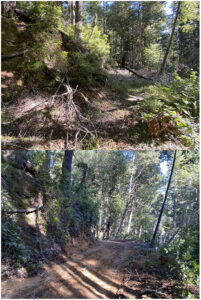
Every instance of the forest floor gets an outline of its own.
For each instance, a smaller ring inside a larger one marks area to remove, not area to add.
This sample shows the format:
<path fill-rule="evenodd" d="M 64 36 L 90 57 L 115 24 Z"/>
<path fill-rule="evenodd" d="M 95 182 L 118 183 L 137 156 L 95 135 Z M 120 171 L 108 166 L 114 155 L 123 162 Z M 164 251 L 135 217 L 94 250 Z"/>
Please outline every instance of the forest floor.
<path fill-rule="evenodd" d="M 52 101 L 53 92 L 51 88 L 41 91 L 32 87 L 32 90 L 20 87 L 21 83 L 20 79 L 17 79 L 13 72 L 2 71 L 2 95 L 13 94 L 12 87 L 15 89 L 17 84 L 21 92 L 10 100 L 2 103 L 2 147 L 6 149 L 14 149 L 18 148 L 33 149 L 59 149 L 72 148 L 87 150 L 98 149 L 131 150 L 166 149 L 170 150 L 179 149 L 187 149 L 189 148 L 172 134 L 155 137 L 148 135 L 146 126 L 140 123 L 138 118 L 141 105 L 146 97 L 160 94 L 160 87 L 152 81 L 137 78 L 128 71 L 124 69 L 111 69 L 108 81 L 104 88 L 90 88 L 85 91 L 78 90 L 73 100 L 79 109 L 80 113 L 90 121 L 82 128 L 89 126 L 92 134 L 73 129 L 69 131 L 69 144 L 66 146 L 67 129 L 69 118 L 66 108 L 67 105 L 64 99 L 57 99 Z M 129 126 L 129 121 L 125 119 L 130 113 L 132 116 L 132 126 Z M 70 126 L 73 128 L 77 121 L 73 120 Z"/>
<path fill-rule="evenodd" d="M 2 282 L 2 298 L 7 298 L 11 299 L 16 298 L 69 298 L 73 299 L 86 298 L 90 299 L 99 298 L 142 298 L 146 299 L 157 298 L 177 298 L 178 292 L 182 290 L 181 285 L 178 280 L 171 277 L 166 266 L 162 263 L 158 265 L 158 260 L 154 259 L 156 255 L 153 250 L 151 255 L 144 244 L 136 244 L 136 242 L 127 240 L 129 241 L 100 241 L 86 249 L 74 249 L 72 256 L 62 255 L 55 261 L 45 265 L 44 270 L 36 276 L 27 278 L 11 279 Z"/>

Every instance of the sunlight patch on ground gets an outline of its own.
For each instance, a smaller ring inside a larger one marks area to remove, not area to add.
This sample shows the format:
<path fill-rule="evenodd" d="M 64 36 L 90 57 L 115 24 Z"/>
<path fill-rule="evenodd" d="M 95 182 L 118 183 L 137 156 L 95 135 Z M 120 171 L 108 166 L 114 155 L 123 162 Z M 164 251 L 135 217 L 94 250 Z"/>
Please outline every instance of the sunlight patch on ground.
<path fill-rule="evenodd" d="M 128 98 L 125 100 L 135 102 L 139 101 L 143 101 L 145 99 L 142 97 L 138 96 L 128 95 Z"/>

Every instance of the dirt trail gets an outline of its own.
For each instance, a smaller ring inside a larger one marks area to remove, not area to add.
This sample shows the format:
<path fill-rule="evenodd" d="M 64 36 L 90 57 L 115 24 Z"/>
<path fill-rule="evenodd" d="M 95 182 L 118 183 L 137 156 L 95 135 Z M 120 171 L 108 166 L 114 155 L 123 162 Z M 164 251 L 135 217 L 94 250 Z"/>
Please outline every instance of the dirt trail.
<path fill-rule="evenodd" d="M 61 260 L 45 266 L 45 271 L 41 274 L 31 278 L 23 279 L 9 280 L 2 283 L 2 298 L 91 298 L 117 298 L 118 293 L 122 286 L 124 274 L 120 270 L 130 256 L 132 256 L 134 252 L 133 242 L 105 241 L 99 241 L 96 245 L 83 252 L 84 253 L 79 252 L 70 257 L 63 256 Z M 130 294 L 131 298 L 135 298 L 134 295 Z"/>

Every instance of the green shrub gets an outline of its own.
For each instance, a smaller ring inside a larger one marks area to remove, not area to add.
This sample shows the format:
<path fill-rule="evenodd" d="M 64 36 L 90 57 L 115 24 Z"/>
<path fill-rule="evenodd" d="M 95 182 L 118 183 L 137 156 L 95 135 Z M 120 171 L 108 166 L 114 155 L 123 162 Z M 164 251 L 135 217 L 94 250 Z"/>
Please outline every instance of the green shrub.
<path fill-rule="evenodd" d="M 167 99 L 169 104 L 173 106 L 185 116 L 189 118 L 199 119 L 199 79 L 196 72 L 192 71 L 192 72 L 189 78 L 181 78 L 176 72 L 175 75 L 175 79 L 170 85 L 170 87 L 166 88 L 164 88 L 164 90 L 167 94 Z"/>
<path fill-rule="evenodd" d="M 101 62 L 99 58 L 94 54 L 92 53 L 88 54 L 84 54 L 79 52 L 72 52 L 70 56 L 69 76 L 71 81 L 74 85 L 78 85 L 82 87 L 86 87 L 89 84 L 95 84 L 96 86 L 100 86 L 104 84 L 106 80 L 107 76 L 104 72 L 101 67 Z"/>
<path fill-rule="evenodd" d="M 99 211 L 98 210 L 98 204 L 93 201 L 93 198 L 89 198 L 91 197 L 86 195 L 87 194 L 82 193 L 80 196 L 79 203 L 79 209 L 81 210 L 83 218 L 82 221 L 84 223 L 82 224 L 90 227 L 95 226 L 98 220 Z"/>
<path fill-rule="evenodd" d="M 163 87 L 159 94 L 146 97 L 141 105 L 138 118 L 144 121 L 147 125 L 147 130 L 150 135 L 156 137 L 169 134 L 177 138 L 186 146 L 196 147 L 197 141 L 197 121 L 199 117 L 199 85 L 198 78 L 195 72 L 192 72 L 189 78 L 185 78 L 183 79 L 176 74 L 175 79 L 170 85 L 169 87 Z M 128 116 L 125 117 L 131 127 L 132 125 L 132 113 Z"/>
<path fill-rule="evenodd" d="M 178 240 L 172 241 L 174 242 L 168 246 L 170 247 L 166 248 L 160 249 L 160 252 L 163 253 L 167 254 L 175 259 L 177 263 L 177 270 L 179 273 L 183 281 L 183 284 L 194 284 L 199 285 L 199 275 L 200 277 L 199 270 L 199 241 L 195 235 L 196 231 L 195 230 L 195 234 L 191 236 L 186 235 L 185 231 L 182 237 L 179 241 L 178 243 Z"/>
<path fill-rule="evenodd" d="M 23 240 L 21 233 L 21 229 L 10 217 L 4 218 L 6 217 L 2 218 L 2 228 L 1 226 L 2 234 L 2 258 L 7 257 L 8 257 L 12 260 L 14 260 L 17 264 L 21 265 L 25 265 L 30 259 L 31 255 L 31 251 L 27 246 Z"/>

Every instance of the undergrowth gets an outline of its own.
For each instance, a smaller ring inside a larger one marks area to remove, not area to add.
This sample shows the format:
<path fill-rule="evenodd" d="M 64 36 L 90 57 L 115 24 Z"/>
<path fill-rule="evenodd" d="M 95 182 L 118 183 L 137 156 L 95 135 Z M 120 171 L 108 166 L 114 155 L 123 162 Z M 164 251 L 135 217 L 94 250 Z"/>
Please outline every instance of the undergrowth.
<path fill-rule="evenodd" d="M 144 102 L 140 103 L 139 110 L 132 109 L 130 113 L 125 115 L 124 120 L 127 125 L 132 129 L 136 126 L 136 122 L 145 124 L 147 134 L 154 138 L 165 138 L 169 137 L 171 139 L 172 136 L 183 145 L 189 147 L 198 147 L 198 133 L 199 107 L 199 80 L 196 73 L 192 72 L 189 78 L 182 79 L 178 74 L 175 74 L 175 79 L 168 88 L 160 85 L 141 87 L 137 88 L 135 92 L 144 91 L 145 95 Z"/>

